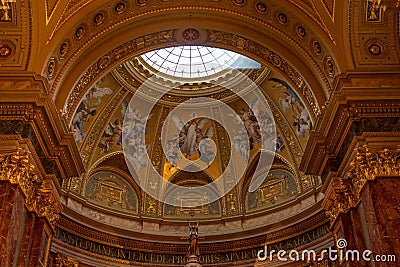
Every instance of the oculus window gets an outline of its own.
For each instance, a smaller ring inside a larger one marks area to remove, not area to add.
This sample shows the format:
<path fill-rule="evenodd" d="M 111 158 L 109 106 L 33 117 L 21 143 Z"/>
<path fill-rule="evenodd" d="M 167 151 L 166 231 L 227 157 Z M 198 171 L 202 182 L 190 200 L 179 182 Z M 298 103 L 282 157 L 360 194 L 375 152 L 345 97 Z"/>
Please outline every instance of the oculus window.
<path fill-rule="evenodd" d="M 143 54 L 142 57 L 146 63 L 156 70 L 169 75 L 182 78 L 197 78 L 212 75 L 227 69 L 257 69 L 261 68 L 261 64 L 256 61 L 235 52 L 213 47 L 201 46 L 177 46 L 156 50 Z"/>

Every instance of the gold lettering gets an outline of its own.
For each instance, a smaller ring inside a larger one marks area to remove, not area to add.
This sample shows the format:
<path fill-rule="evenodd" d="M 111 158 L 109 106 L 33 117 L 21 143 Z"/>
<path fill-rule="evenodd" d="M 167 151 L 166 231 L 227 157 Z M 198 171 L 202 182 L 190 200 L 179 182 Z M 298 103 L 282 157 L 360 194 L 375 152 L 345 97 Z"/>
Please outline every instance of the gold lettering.
<path fill-rule="evenodd" d="M 66 242 L 72 245 L 76 244 L 75 243 L 76 237 L 70 234 L 68 236 L 68 240 L 70 241 Z"/>
<path fill-rule="evenodd" d="M 118 249 L 117 252 L 118 258 L 122 258 L 125 259 L 126 257 L 125 251 L 122 249 Z"/>
<path fill-rule="evenodd" d="M 172 257 L 172 263 L 175 264 L 178 259 L 178 256 L 174 255 Z"/>
<path fill-rule="evenodd" d="M 156 258 L 156 262 L 158 263 L 162 263 L 163 261 L 163 256 L 161 255 L 157 255 Z"/>
<path fill-rule="evenodd" d="M 205 262 L 204 255 L 200 255 L 198 259 L 200 263 L 204 263 Z"/>
<path fill-rule="evenodd" d="M 111 251 L 110 247 L 103 245 L 102 248 L 102 254 L 106 254 L 104 255 L 110 256 L 111 255 Z"/>
<path fill-rule="evenodd" d="M 248 258 L 248 252 L 246 251 L 241 251 L 241 260 L 244 260 Z"/>

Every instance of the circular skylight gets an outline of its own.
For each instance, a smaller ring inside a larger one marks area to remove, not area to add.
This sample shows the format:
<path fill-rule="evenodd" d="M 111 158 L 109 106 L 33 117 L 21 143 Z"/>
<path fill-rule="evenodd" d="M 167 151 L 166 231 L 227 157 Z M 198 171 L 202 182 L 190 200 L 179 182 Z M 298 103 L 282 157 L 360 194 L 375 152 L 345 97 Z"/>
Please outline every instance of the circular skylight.
<path fill-rule="evenodd" d="M 142 57 L 150 66 L 159 71 L 169 75 L 186 78 L 194 78 L 203 77 L 214 74 L 228 68 L 231 68 L 238 59 L 243 56 L 234 52 L 222 49 L 202 46 L 179 46 L 177 47 L 173 47 L 156 50 L 143 54 Z"/>

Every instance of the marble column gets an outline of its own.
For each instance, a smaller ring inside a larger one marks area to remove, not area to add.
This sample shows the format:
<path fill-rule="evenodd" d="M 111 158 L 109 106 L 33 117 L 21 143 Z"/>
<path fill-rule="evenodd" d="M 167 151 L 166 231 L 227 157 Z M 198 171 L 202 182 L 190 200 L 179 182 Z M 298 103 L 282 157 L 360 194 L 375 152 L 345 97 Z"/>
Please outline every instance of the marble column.
<path fill-rule="evenodd" d="M 59 212 L 61 212 L 61 205 L 49 182 L 43 179 L 40 173 L 31 162 L 30 153 L 21 149 L 17 149 L 12 151 L 8 150 L 4 153 L 0 153 L 0 266 L 5 267 L 20 267 L 24 266 L 29 267 L 40 267 L 47 266 L 47 261 L 54 224 Z"/>
<path fill-rule="evenodd" d="M 377 149 L 370 149 L 367 145 L 357 149 L 353 158 L 349 165 L 349 171 L 332 179 L 323 206 L 331 220 L 331 228 L 335 234 L 336 240 L 345 239 L 347 243 L 343 251 L 358 250 L 361 259 L 358 261 L 347 258 L 340 262 L 340 266 L 397 266 L 395 259 L 400 260 L 400 154 L 400 148 L 392 149 L 385 148 Z M 366 254 L 371 261 L 362 259 L 363 251 L 371 251 L 372 255 Z M 378 257 L 387 261 L 377 262 Z"/>

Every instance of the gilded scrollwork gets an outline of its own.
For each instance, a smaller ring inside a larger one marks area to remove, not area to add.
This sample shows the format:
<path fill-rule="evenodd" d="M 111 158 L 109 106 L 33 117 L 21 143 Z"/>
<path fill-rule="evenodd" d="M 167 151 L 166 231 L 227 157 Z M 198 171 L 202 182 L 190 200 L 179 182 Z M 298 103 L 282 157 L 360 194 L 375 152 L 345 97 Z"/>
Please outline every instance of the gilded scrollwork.
<path fill-rule="evenodd" d="M 81 192 L 82 181 L 84 180 L 84 173 L 80 176 L 82 177 L 70 177 L 66 182 L 64 185 L 64 188 L 69 191 L 78 194 L 82 193 Z"/>
<path fill-rule="evenodd" d="M 50 223 L 54 226 L 57 219 L 58 219 L 61 208 L 60 203 L 54 195 L 52 190 L 47 188 L 45 183 L 39 176 L 35 167 L 31 162 L 30 157 L 30 152 L 26 151 L 19 147 L 16 152 L 0 154 L 0 180 L 8 181 L 12 184 L 19 185 L 25 196 L 25 200 L 26 206 L 29 211 L 34 212 L 40 217 L 46 217 Z"/>
<path fill-rule="evenodd" d="M 333 179 L 333 183 L 324 206 L 326 212 L 332 223 L 336 220 L 340 213 L 347 213 L 350 208 L 357 206 L 360 200 L 363 189 L 367 182 L 375 180 L 376 177 L 395 176 L 400 176 L 400 147 L 395 150 L 384 148 L 379 151 L 372 151 L 366 144 L 361 147 L 357 148 L 356 147 L 354 159 L 350 164 L 350 168 L 345 178 L 338 177 Z"/>
<path fill-rule="evenodd" d="M 55 258 L 55 267 L 78 267 L 79 265 L 79 261 L 77 260 L 62 254 L 61 253 L 57 253 L 57 255 Z"/>

